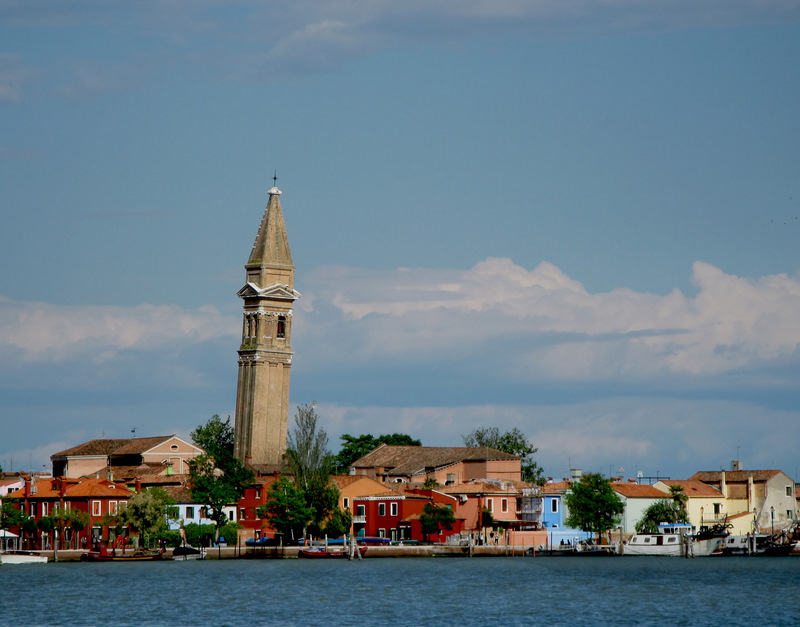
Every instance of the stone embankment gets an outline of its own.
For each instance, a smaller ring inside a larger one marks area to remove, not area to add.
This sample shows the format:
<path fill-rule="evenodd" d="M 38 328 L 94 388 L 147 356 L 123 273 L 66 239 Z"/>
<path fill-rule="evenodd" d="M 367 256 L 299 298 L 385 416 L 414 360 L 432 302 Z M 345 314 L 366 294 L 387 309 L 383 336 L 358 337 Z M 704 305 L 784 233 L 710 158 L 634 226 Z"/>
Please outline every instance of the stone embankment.
<path fill-rule="evenodd" d="M 442 545 L 423 545 L 421 546 L 368 546 L 365 558 L 420 557 L 470 557 L 469 547 Z M 207 559 L 213 560 L 220 559 L 291 559 L 296 558 L 301 547 L 265 548 L 226 547 L 222 548 L 214 547 L 207 550 Z M 501 546 L 480 546 L 472 548 L 472 557 L 511 556 L 525 556 L 525 547 Z M 57 561 L 61 562 L 70 562 L 79 561 L 84 551 L 80 550 L 59 550 L 57 554 Z M 40 551 L 41 555 L 46 555 L 51 562 L 56 561 L 56 557 L 53 551 Z M 171 550 L 167 550 L 163 559 L 171 560 Z"/>

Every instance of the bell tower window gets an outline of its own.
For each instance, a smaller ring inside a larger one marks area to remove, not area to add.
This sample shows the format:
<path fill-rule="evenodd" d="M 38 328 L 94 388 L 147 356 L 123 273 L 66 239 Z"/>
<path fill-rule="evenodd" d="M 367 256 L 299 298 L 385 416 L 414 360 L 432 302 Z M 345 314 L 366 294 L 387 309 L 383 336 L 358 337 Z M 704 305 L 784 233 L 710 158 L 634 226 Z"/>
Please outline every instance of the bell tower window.
<path fill-rule="evenodd" d="M 276 336 L 279 338 L 285 338 L 286 324 L 286 316 L 278 316 Z"/>

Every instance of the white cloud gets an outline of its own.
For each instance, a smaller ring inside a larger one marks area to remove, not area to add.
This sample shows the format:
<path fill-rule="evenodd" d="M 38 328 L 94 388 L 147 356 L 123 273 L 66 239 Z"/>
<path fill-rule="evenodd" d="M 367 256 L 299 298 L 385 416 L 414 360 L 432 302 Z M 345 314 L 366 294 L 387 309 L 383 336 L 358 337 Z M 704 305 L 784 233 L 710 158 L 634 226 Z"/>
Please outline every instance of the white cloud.
<path fill-rule="evenodd" d="M 12 350 L 24 361 L 56 361 L 82 359 L 105 361 L 123 350 L 154 351 L 170 346 L 186 346 L 229 335 L 235 337 L 239 329 L 238 319 L 224 316 L 215 308 L 209 306 L 194 310 L 186 310 L 176 306 L 159 306 L 144 304 L 137 307 L 56 305 L 39 302 L 20 302 L 0 297 L 0 353 Z"/>
<path fill-rule="evenodd" d="M 503 346 L 503 359 L 518 376 L 552 376 L 559 379 L 603 379 L 623 376 L 637 378 L 659 374 L 709 375 L 756 367 L 781 359 L 797 360 L 800 341 L 800 282 L 786 275 L 773 275 L 755 280 L 729 275 L 701 261 L 694 265 L 693 280 L 699 291 L 693 299 L 676 290 L 666 295 L 643 293 L 621 288 L 602 294 L 589 294 L 583 286 L 546 261 L 530 271 L 513 264 L 509 259 L 489 258 L 468 271 L 408 270 L 369 273 L 362 270 L 323 269 L 310 278 L 311 285 L 299 307 L 311 316 L 322 301 L 337 308 L 345 321 L 355 321 L 352 357 L 383 360 L 411 353 L 429 356 L 435 352 L 462 355 L 494 344 Z M 324 324 L 323 335 L 341 322 L 327 315 L 314 318 L 314 324 Z"/>

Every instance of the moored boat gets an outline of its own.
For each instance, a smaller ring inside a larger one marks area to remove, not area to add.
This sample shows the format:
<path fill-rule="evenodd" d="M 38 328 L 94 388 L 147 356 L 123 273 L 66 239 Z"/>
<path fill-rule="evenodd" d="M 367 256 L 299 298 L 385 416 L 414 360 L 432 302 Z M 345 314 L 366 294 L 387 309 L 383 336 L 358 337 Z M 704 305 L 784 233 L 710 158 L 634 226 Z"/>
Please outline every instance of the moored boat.
<path fill-rule="evenodd" d="M 124 537 L 120 536 L 110 550 L 105 542 L 100 542 L 94 545 L 91 550 L 86 552 L 81 555 L 81 561 L 148 561 L 161 559 L 165 552 L 164 546 L 158 549 L 136 549 L 126 552 Z"/>
<path fill-rule="evenodd" d="M 0 552 L 0 564 L 28 564 L 47 563 L 49 559 L 45 556 L 43 556 L 36 552 L 24 550 L 11 550 Z"/>
<path fill-rule="evenodd" d="M 717 534 L 713 533 L 695 534 L 692 526 L 684 523 L 660 524 L 657 533 L 647 534 L 635 534 L 621 546 L 622 555 L 655 556 L 681 556 L 688 557 L 707 556 L 712 554 L 722 546 L 725 537 L 723 533 Z"/>
<path fill-rule="evenodd" d="M 785 556 L 791 554 L 796 543 L 778 535 L 758 534 L 747 534 L 745 535 L 732 535 L 726 538 L 721 550 L 721 554 L 727 556 Z"/>
<path fill-rule="evenodd" d="M 303 559 L 337 559 L 347 558 L 350 552 L 346 549 L 334 549 L 322 547 L 301 548 L 298 553 L 298 558 Z M 368 548 L 364 546 L 360 546 L 356 548 L 362 557 L 363 557 Z"/>
<path fill-rule="evenodd" d="M 206 550 L 203 548 L 196 548 L 189 545 L 183 545 L 174 548 L 172 554 L 172 559 L 177 561 L 198 560 L 206 559 Z"/>

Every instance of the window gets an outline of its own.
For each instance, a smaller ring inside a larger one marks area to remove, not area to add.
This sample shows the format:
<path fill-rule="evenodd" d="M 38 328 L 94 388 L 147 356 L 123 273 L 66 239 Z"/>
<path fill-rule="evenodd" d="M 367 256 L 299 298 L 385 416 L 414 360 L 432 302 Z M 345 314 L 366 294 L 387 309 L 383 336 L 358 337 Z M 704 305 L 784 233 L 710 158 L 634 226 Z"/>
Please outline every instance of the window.
<path fill-rule="evenodd" d="M 386 514 L 386 504 L 384 503 L 379 503 L 378 506 L 378 512 L 379 516 L 385 516 Z"/>
<path fill-rule="evenodd" d="M 343 507 L 346 509 L 350 508 L 349 507 L 349 497 L 344 497 L 343 500 Z"/>
<path fill-rule="evenodd" d="M 447 485 L 451 485 L 455 483 L 456 479 L 456 477 L 455 473 L 448 473 L 447 476 L 446 483 Z"/>
<path fill-rule="evenodd" d="M 786 496 L 792 497 L 792 486 L 786 486 Z"/>
<path fill-rule="evenodd" d="M 361 517 L 365 516 L 365 505 L 357 505 L 356 508 L 356 515 Z"/>
<path fill-rule="evenodd" d="M 99 501 L 92 501 L 92 515 L 95 516 L 100 516 L 101 514 L 101 502 Z"/>
<path fill-rule="evenodd" d="M 489 512 L 493 512 L 493 499 L 491 498 L 487 498 L 486 501 L 486 508 L 487 508 Z"/>
<path fill-rule="evenodd" d="M 278 338 L 285 338 L 286 320 L 286 316 L 279 316 L 277 324 L 277 330 L 276 334 Z"/>
<path fill-rule="evenodd" d="M 378 531 L 378 537 L 383 538 L 387 537 L 386 536 L 385 529 L 381 528 L 379 528 Z"/>
<path fill-rule="evenodd" d="M 391 504 L 390 502 L 390 515 L 393 516 L 397 516 L 398 514 L 398 505 L 396 502 L 392 502 Z"/>
<path fill-rule="evenodd" d="M 239 511 L 239 520 L 242 520 L 246 518 L 246 512 L 245 508 L 240 508 Z"/>
<path fill-rule="evenodd" d="M 508 510 L 508 500 L 504 497 L 501 501 L 501 512 L 507 512 Z"/>
<path fill-rule="evenodd" d="M 193 519 L 195 516 L 195 508 L 192 506 L 187 506 L 185 512 L 185 518 L 189 519 Z"/>
<path fill-rule="evenodd" d="M 29 516 L 34 517 L 36 516 L 36 503 L 34 502 L 30 502 L 29 505 Z"/>
<path fill-rule="evenodd" d="M 44 502 L 42 504 L 42 515 L 43 517 L 48 515 L 48 503 Z"/>
<path fill-rule="evenodd" d="M 554 513 L 558 513 L 559 509 L 558 510 L 559 503 L 558 499 L 551 499 L 551 512 Z"/>
<path fill-rule="evenodd" d="M 721 511 L 721 503 L 714 503 L 713 506 L 713 511 L 715 515 L 719 515 Z"/>
<path fill-rule="evenodd" d="M 115 501 L 109 501 L 109 514 L 113 515 L 117 513 L 117 507 L 118 503 Z"/>
<path fill-rule="evenodd" d="M 174 451 L 178 451 L 179 447 L 177 444 L 173 444 L 170 446 L 170 450 L 174 452 Z"/>

